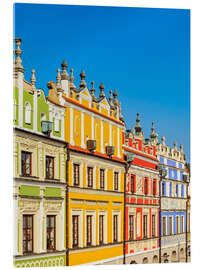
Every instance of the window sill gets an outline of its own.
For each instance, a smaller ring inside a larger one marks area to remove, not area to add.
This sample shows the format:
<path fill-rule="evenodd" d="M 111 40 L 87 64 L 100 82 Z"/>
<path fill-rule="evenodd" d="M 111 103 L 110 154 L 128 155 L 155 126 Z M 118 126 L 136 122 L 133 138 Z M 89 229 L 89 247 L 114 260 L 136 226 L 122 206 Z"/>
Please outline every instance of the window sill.
<path fill-rule="evenodd" d="M 60 182 L 60 179 L 50 178 L 46 177 L 45 180 L 48 181 L 56 181 Z"/>
<path fill-rule="evenodd" d="M 24 175 L 22 174 L 18 176 L 23 177 L 25 177 L 38 179 L 39 177 L 31 175 Z"/>

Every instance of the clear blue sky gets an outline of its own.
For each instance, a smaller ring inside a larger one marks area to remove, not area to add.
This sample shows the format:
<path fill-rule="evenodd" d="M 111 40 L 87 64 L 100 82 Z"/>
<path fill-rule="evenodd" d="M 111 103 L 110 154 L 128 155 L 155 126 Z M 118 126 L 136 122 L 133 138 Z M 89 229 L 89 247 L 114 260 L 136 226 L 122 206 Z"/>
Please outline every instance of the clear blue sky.
<path fill-rule="evenodd" d="M 109 89 L 116 89 L 118 93 L 118 98 L 121 102 L 127 129 L 135 125 L 136 113 L 139 112 L 145 137 L 149 137 L 151 126 L 153 120 L 160 139 L 164 134 L 168 145 L 172 146 L 175 139 L 179 145 L 183 144 L 187 159 L 190 160 L 190 23 L 190 10 L 139 8 L 105 7 L 55 5 L 25 4 L 14 4 L 14 36 L 23 38 L 21 49 L 24 51 L 22 56 L 24 68 L 26 69 L 25 78 L 30 81 L 31 69 L 36 69 L 37 87 L 44 89 L 47 95 L 47 81 L 56 79 L 57 71 L 63 59 L 67 61 L 69 70 L 74 69 L 75 82 L 77 86 L 80 80 L 79 74 L 83 68 L 87 74 L 86 81 L 89 88 L 91 80 L 95 80 L 96 95 L 99 95 L 99 85 L 102 81 L 105 86 L 105 93 L 109 97 Z"/>

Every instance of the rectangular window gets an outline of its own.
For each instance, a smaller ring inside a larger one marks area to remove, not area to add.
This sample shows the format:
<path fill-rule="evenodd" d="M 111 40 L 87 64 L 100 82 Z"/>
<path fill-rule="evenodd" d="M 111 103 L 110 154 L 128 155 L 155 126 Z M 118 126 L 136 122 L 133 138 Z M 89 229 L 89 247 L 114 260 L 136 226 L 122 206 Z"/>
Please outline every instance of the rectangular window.
<path fill-rule="evenodd" d="M 134 175 L 131 175 L 131 192 L 134 193 Z"/>
<path fill-rule="evenodd" d="M 33 215 L 23 215 L 23 253 L 32 253 L 33 251 Z"/>
<path fill-rule="evenodd" d="M 148 193 L 148 180 L 149 179 L 145 178 L 144 183 L 144 194 L 147 195 Z"/>
<path fill-rule="evenodd" d="M 179 232 L 179 218 L 180 217 L 176 216 L 176 234 L 180 233 Z"/>
<path fill-rule="evenodd" d="M 79 236 L 78 228 L 79 222 L 78 223 L 79 219 L 79 216 L 75 215 L 73 215 L 72 218 L 72 236 L 73 242 L 72 244 L 73 248 L 76 247 L 78 247 L 79 242 L 79 238 L 78 240 Z"/>
<path fill-rule="evenodd" d="M 104 169 L 100 169 L 100 189 L 104 189 L 104 180 L 105 182 L 104 175 Z"/>
<path fill-rule="evenodd" d="M 153 196 L 157 195 L 156 194 L 156 180 L 153 180 Z"/>
<path fill-rule="evenodd" d="M 169 217 L 169 235 L 172 235 L 173 234 L 172 229 L 172 217 Z"/>
<path fill-rule="evenodd" d="M 184 231 L 184 225 L 183 227 L 184 223 L 184 218 L 185 217 L 181 216 L 181 233 L 185 232 Z"/>
<path fill-rule="evenodd" d="M 56 224 L 55 220 L 55 216 L 51 215 L 50 215 L 48 216 L 47 217 L 47 249 L 48 251 L 53 250 L 57 249 L 56 248 L 56 229 L 55 224 Z"/>
<path fill-rule="evenodd" d="M 73 164 L 74 170 L 74 184 L 73 182 L 74 186 L 79 186 L 80 180 L 79 173 L 80 175 L 80 168 L 78 164 Z"/>
<path fill-rule="evenodd" d="M 156 229 L 155 225 L 156 227 L 155 220 L 155 215 L 152 215 L 152 237 L 155 237 L 155 227 Z"/>
<path fill-rule="evenodd" d="M 104 240 L 104 215 L 100 215 L 99 218 L 99 244 L 103 244 Z"/>
<path fill-rule="evenodd" d="M 50 179 L 54 179 L 54 157 L 46 156 L 46 178 Z"/>
<path fill-rule="evenodd" d="M 92 188 L 93 186 L 93 168 L 92 167 L 88 167 L 87 169 L 88 179 L 87 183 L 88 182 L 87 184 L 89 185 L 87 186 Z"/>
<path fill-rule="evenodd" d="M 32 164 L 31 159 L 32 161 L 31 157 L 31 153 L 29 152 L 22 151 L 21 154 L 21 161 L 22 175 L 25 176 L 31 176 L 32 170 L 31 171 Z"/>
<path fill-rule="evenodd" d="M 166 226 L 166 217 L 163 217 L 163 227 L 162 225 L 163 231 L 163 236 L 166 236 L 167 235 Z"/>
<path fill-rule="evenodd" d="M 178 196 L 178 184 L 176 184 L 176 196 Z"/>
<path fill-rule="evenodd" d="M 114 172 L 114 190 L 118 190 L 118 172 Z"/>
<path fill-rule="evenodd" d="M 118 215 L 114 215 L 113 218 L 113 241 L 116 242 L 118 241 Z"/>
<path fill-rule="evenodd" d="M 129 240 L 133 240 L 134 238 L 134 217 L 135 216 L 131 215 L 129 217 Z"/>
<path fill-rule="evenodd" d="M 144 215 L 143 218 L 143 238 L 147 238 L 147 215 Z"/>
<path fill-rule="evenodd" d="M 92 217 L 91 215 L 87 215 L 87 222 L 86 226 L 87 226 L 86 243 L 87 246 L 91 246 L 92 244 Z"/>
<path fill-rule="evenodd" d="M 162 196 L 165 196 L 165 184 L 166 183 L 162 182 Z"/>

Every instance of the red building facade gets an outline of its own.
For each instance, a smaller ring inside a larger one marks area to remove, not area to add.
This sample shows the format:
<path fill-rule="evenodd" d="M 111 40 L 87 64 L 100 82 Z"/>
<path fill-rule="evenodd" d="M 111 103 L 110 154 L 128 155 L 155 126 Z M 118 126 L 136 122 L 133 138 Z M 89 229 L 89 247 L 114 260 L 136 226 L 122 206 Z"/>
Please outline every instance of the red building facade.
<path fill-rule="evenodd" d="M 137 114 L 136 127 L 126 132 L 123 142 L 123 148 L 125 155 L 133 155 L 133 160 L 126 175 L 125 225 L 125 264 L 142 263 L 158 263 L 159 253 L 159 175 L 156 169 L 158 164 L 156 153 L 156 146 L 150 141 L 144 140 L 144 135 L 140 126 L 139 114 Z"/>

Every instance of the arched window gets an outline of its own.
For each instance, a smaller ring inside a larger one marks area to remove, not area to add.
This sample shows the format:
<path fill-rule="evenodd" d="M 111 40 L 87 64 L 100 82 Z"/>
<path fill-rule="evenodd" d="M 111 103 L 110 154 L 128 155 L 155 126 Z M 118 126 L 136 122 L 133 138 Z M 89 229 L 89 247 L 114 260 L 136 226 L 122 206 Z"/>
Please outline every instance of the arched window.
<path fill-rule="evenodd" d="M 30 124 L 31 122 L 31 106 L 29 102 L 26 102 L 25 107 L 25 122 L 26 124 Z"/>
<path fill-rule="evenodd" d="M 148 262 L 148 258 L 146 256 L 143 260 L 143 264 L 147 264 Z"/>
<path fill-rule="evenodd" d="M 158 256 L 156 254 L 153 258 L 152 262 L 154 263 L 158 263 Z"/>
<path fill-rule="evenodd" d="M 58 132 L 59 132 L 59 115 L 57 114 L 55 114 L 55 131 Z"/>

